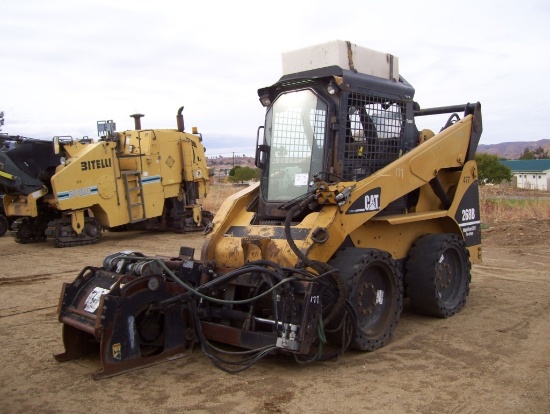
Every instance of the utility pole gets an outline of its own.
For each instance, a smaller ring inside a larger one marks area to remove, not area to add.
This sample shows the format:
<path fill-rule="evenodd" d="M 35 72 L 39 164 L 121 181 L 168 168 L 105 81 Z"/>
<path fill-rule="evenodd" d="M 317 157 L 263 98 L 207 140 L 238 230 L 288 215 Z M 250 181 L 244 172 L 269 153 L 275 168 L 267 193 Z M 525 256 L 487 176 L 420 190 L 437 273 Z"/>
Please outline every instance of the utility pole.
<path fill-rule="evenodd" d="M 233 152 L 233 156 L 232 161 L 233 159 L 232 166 L 233 170 L 235 167 L 235 152 Z"/>

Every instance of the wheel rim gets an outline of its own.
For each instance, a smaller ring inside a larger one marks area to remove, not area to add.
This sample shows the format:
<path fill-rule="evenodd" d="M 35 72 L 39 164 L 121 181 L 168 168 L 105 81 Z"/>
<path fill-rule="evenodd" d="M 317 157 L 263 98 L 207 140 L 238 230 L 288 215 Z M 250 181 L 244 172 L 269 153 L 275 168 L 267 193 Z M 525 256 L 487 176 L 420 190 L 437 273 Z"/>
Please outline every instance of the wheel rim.
<path fill-rule="evenodd" d="M 355 290 L 355 303 L 357 315 L 357 324 L 359 329 L 366 335 L 376 335 L 387 328 L 387 322 L 388 318 L 393 317 L 392 305 L 392 301 L 388 294 L 396 289 L 391 281 L 393 276 L 390 269 L 386 266 L 381 264 L 370 266 L 365 270 L 358 281 Z"/>
<path fill-rule="evenodd" d="M 441 300 L 447 304 L 454 301 L 459 293 L 462 277 L 463 267 L 459 255 L 455 249 L 447 249 L 441 256 L 436 272 L 436 282 Z"/>
<path fill-rule="evenodd" d="M 96 225 L 92 223 L 87 223 L 85 226 L 84 232 L 89 236 L 93 238 L 97 237 L 98 233 L 98 229 Z"/>

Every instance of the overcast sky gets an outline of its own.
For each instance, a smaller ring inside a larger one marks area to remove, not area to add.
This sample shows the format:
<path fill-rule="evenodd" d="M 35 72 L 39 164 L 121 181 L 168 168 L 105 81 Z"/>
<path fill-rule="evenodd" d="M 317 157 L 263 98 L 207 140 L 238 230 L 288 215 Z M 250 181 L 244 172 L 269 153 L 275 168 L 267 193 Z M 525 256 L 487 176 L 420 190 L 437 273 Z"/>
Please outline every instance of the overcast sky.
<path fill-rule="evenodd" d="M 550 68 L 550 2 L 542 0 L 504 1 L 449 1 L 371 0 L 339 2 L 317 0 L 233 1 L 47 0 L 2 0 L 0 10 L 0 110 L 5 111 L 4 133 L 46 139 L 61 135 L 97 137 L 96 120 L 114 120 L 119 131 L 134 128 L 129 114 L 144 113 L 143 128 L 176 128 L 176 110 L 183 105 L 186 130 L 196 125 L 203 134 L 207 155 L 254 154 L 257 127 L 263 124 L 264 109 L 258 101 L 257 89 L 275 83 L 281 77 L 281 53 L 334 40 L 344 40 L 398 56 L 401 75 L 416 89 L 415 99 L 421 107 L 444 106 L 478 101 L 482 103 L 484 127 L 481 144 L 490 144 L 509 141 L 532 141 L 549 138 L 550 86 L 546 79 Z M 421 127 L 438 131 L 444 122 L 422 119 Z"/>

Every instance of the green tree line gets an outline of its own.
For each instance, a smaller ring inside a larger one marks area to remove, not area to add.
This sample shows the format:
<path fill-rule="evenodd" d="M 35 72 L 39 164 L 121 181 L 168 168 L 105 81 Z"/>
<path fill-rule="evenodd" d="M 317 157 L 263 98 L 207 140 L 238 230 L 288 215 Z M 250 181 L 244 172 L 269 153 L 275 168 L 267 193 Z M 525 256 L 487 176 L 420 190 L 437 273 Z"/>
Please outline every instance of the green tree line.
<path fill-rule="evenodd" d="M 544 149 L 540 146 L 538 147 L 539 148 L 531 149 L 527 147 L 525 148 L 522 154 L 519 158 L 519 160 L 529 160 L 542 159 L 546 159 L 550 158 L 550 156 L 549 151 Z"/>
<path fill-rule="evenodd" d="M 257 168 L 252 168 L 247 166 L 243 167 L 239 166 L 234 166 L 228 173 L 228 180 L 235 183 L 242 183 L 245 181 L 258 180 L 260 176 L 260 170 Z"/>
<path fill-rule="evenodd" d="M 480 154 L 476 154 L 475 159 L 477 164 L 479 181 L 482 184 L 499 184 L 504 181 L 510 181 L 512 178 L 512 172 L 508 167 L 500 163 L 498 156 L 489 154 L 482 153 Z"/>

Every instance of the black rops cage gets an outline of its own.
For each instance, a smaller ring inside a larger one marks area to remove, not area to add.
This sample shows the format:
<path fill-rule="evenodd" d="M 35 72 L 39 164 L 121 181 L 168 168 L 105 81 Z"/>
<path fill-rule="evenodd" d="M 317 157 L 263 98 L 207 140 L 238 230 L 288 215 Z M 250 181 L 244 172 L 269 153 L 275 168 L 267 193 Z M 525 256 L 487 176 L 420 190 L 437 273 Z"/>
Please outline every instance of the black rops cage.
<path fill-rule="evenodd" d="M 345 139 L 344 162 L 343 176 L 346 180 L 355 181 L 370 175 L 398 158 L 403 150 L 402 146 L 405 120 L 405 112 L 403 103 L 398 101 L 392 101 L 379 97 L 354 93 L 350 93 L 347 105 L 347 123 Z"/>

